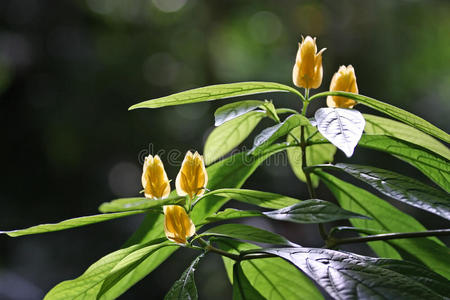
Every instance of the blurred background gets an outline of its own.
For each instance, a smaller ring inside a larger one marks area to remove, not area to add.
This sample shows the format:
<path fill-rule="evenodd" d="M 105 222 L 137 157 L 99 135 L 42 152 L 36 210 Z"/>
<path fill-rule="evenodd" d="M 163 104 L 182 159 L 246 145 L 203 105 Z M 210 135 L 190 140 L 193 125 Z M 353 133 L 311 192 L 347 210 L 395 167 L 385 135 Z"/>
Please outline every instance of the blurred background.
<path fill-rule="evenodd" d="M 0 1 L 0 129 L 1 135 L 0 230 L 10 230 L 95 213 L 102 202 L 121 197 L 137 196 L 140 189 L 141 162 L 143 155 L 176 149 L 183 153 L 189 149 L 202 151 L 207 134 L 213 129 L 213 111 L 230 100 L 151 110 L 126 111 L 129 106 L 141 101 L 200 86 L 241 81 L 273 81 L 291 85 L 291 72 L 301 35 L 316 36 L 319 49 L 325 47 L 323 85 L 316 92 L 327 90 L 332 75 L 343 64 L 351 64 L 355 67 L 360 93 L 385 101 L 415 113 L 448 132 L 450 127 L 450 1 L 386 0 L 358 1 L 278 1 L 120 0 L 51 1 L 47 0 Z M 0 237 L 0 299 L 40 299 L 52 287 L 61 281 L 78 277 L 91 264 L 103 256 L 119 248 L 141 223 L 140 215 L 62 232 L 16 238 Z M 155 271 L 123 295 L 121 299 L 160 299 L 180 275 L 196 253 L 179 251 Z M 268 164 L 259 168 L 244 186 L 285 194 L 302 199 L 307 199 L 306 185 L 298 181 L 287 165 Z M 210 255 L 200 263 L 196 276 L 200 297 L 204 299 L 231 299 L 231 289 L 218 256 Z M 335 161 L 371 164 L 406 173 L 429 183 L 426 178 L 403 162 L 384 154 L 357 147 L 354 157 L 347 159 L 339 150 Z M 316 226 L 291 225 L 255 219 L 249 223 L 276 231 L 305 246 L 322 246 Z M 403 211 L 413 214 L 430 229 L 448 227 L 441 219 L 394 202 Z M 299 108 L 298 100 L 293 95 L 265 94 L 251 99 L 272 99 L 277 107 Z M 179 168 L 177 164 L 165 165 L 170 179 L 175 178 Z M 369 248 L 357 245 L 345 249 L 371 255 Z M 332 200 L 332 196 L 320 185 L 320 198 Z M 320 100 L 311 107 L 310 114 L 326 101 Z M 254 133 L 271 124 L 268 119 Z M 243 144 L 251 147 L 252 137 Z M 364 113 L 370 110 L 359 107 Z"/>

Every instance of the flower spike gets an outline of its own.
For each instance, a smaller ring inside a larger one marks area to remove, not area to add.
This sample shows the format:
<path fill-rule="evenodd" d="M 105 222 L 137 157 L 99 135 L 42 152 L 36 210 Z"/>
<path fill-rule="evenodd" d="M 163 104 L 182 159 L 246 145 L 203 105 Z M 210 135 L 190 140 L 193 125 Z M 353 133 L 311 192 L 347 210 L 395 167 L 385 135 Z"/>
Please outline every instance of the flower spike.
<path fill-rule="evenodd" d="M 170 240 L 178 244 L 186 245 L 187 239 L 195 234 L 195 226 L 183 207 L 176 205 L 167 205 L 163 207 L 164 213 L 164 229 L 166 237 Z"/>
<path fill-rule="evenodd" d="M 203 158 L 198 152 L 192 154 L 189 150 L 186 154 L 179 172 L 176 179 L 176 189 L 179 196 L 184 196 L 188 195 L 192 199 L 196 196 L 201 196 L 205 193 L 205 189 L 208 181 L 208 177 L 205 166 Z"/>
<path fill-rule="evenodd" d="M 156 199 L 165 198 L 169 196 L 170 190 L 170 184 L 162 162 L 158 155 L 153 156 L 149 154 L 145 159 L 142 176 L 142 185 L 144 189 L 144 193 L 146 198 L 151 198 Z"/>

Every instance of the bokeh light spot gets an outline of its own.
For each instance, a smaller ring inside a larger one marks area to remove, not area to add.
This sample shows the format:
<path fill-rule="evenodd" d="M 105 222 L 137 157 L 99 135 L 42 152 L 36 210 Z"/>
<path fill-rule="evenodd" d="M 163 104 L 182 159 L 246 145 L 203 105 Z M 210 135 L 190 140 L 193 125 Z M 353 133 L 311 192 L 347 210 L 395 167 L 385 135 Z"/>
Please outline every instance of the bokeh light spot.
<path fill-rule="evenodd" d="M 140 175 L 139 168 L 135 164 L 128 162 L 119 162 L 112 167 L 109 173 L 108 178 L 109 187 L 114 194 L 119 197 L 127 197 L 135 195 L 142 189 L 139 184 L 140 180 Z"/>
<path fill-rule="evenodd" d="M 175 12 L 181 9 L 186 4 L 187 0 L 154 0 L 152 1 L 156 8 L 157 8 L 163 12 L 170 13 Z"/>

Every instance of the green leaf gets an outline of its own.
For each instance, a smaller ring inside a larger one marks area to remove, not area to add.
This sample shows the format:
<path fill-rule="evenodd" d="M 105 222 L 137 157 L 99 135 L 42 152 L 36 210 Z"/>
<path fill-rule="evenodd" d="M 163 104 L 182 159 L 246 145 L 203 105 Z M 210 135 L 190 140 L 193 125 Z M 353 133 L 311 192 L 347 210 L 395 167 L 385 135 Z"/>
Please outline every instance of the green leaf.
<path fill-rule="evenodd" d="M 167 96 L 138 103 L 130 107 L 129 110 L 140 108 L 156 108 L 177 105 L 194 103 L 214 100 L 260 93 L 277 92 L 290 92 L 300 96 L 301 94 L 295 89 L 288 86 L 272 82 L 237 82 L 239 83 L 222 84 L 203 87 L 181 92 Z"/>
<path fill-rule="evenodd" d="M 378 191 L 391 198 L 408 204 L 440 216 L 446 219 L 450 220 L 450 198 L 449 194 L 431 187 L 415 179 L 390 171 L 373 167 L 339 163 L 335 165 L 324 165 L 321 169 L 335 169 L 343 171 L 368 184 Z"/>
<path fill-rule="evenodd" d="M 438 128 L 427 121 L 411 113 L 399 108 L 394 106 L 372 98 L 357 94 L 346 92 L 339 92 L 326 92 L 317 94 L 310 98 L 310 102 L 311 101 L 316 98 L 328 96 L 341 96 L 349 98 L 357 101 L 362 104 L 382 112 L 390 116 L 424 132 L 431 135 L 436 137 L 446 142 L 446 143 L 450 143 L 450 135 L 444 131 Z"/>
<path fill-rule="evenodd" d="M 364 118 L 360 112 L 354 109 L 332 108 L 320 108 L 315 113 L 315 118 L 319 132 L 334 145 L 345 153 L 347 157 L 351 157 L 357 144 L 361 137 L 365 124 Z"/>
<path fill-rule="evenodd" d="M 302 125 L 306 125 L 310 124 L 308 119 L 303 116 L 298 114 L 294 114 L 289 116 L 282 122 L 278 124 L 271 127 L 265 129 L 259 134 L 255 137 L 253 147 L 250 151 L 251 154 L 258 155 L 263 151 L 266 146 L 270 145 L 274 142 L 279 138 L 287 135 L 292 129 Z"/>
<path fill-rule="evenodd" d="M 62 299 L 60 300 L 73 299 L 95 299 L 100 288 L 103 282 L 114 267 L 118 263 L 124 258 L 133 252 L 151 245 L 158 244 L 166 240 L 164 239 L 157 239 L 143 244 L 135 245 L 115 251 L 102 258 L 91 266 L 79 277 L 73 280 L 64 281 L 60 283 L 47 293 L 44 299 L 51 300 L 55 300 Z"/>
<path fill-rule="evenodd" d="M 277 249 L 263 249 L 259 252 L 276 255 L 292 263 L 305 273 L 326 291 L 332 297 L 336 299 L 390 299 L 403 300 L 442 299 L 442 296 L 416 277 L 401 272 L 397 272 L 395 268 L 383 267 L 391 263 L 400 264 L 414 270 L 415 273 L 427 272 L 432 273 L 431 271 L 417 264 L 401 261 L 374 258 L 343 252 L 325 249 L 307 248 L 279 248 Z M 429 280 L 441 284 L 446 280 L 434 273 Z"/>
<path fill-rule="evenodd" d="M 306 152 L 306 161 L 308 166 L 331 162 L 334 160 L 334 156 L 336 152 L 336 147 L 331 144 L 313 144 L 315 145 L 308 146 Z M 290 166 L 294 173 L 302 182 L 306 182 L 306 178 L 302 168 L 302 150 L 300 146 L 295 147 L 291 147 L 287 149 L 287 154 Z M 311 141 L 317 141 L 326 139 L 317 131 L 317 129 L 311 125 L 307 125 L 305 128 L 305 140 L 311 137 Z M 298 127 L 291 130 L 290 134 L 287 137 L 287 144 L 295 143 L 295 139 L 300 140 L 301 127 Z M 319 180 L 314 174 L 311 174 L 311 180 L 314 188 L 318 188 Z"/>
<path fill-rule="evenodd" d="M 366 215 L 372 218 L 372 220 L 351 219 L 350 222 L 356 227 L 378 230 L 386 233 L 391 232 L 401 232 L 424 231 L 427 229 L 411 216 L 402 212 L 388 203 L 365 190 L 354 186 L 326 173 L 319 171 L 314 171 L 327 186 L 337 199 L 342 208 Z M 450 258 L 448 250 L 437 238 L 416 238 L 408 239 L 390 240 L 388 243 L 383 241 L 369 242 L 369 246 L 381 257 L 397 258 L 401 258 L 392 246 L 401 249 L 426 265 L 433 270 L 447 278 L 450 278 Z"/>
<path fill-rule="evenodd" d="M 123 198 L 104 203 L 99 206 L 99 211 L 106 213 L 111 212 L 117 212 L 149 209 L 158 208 L 164 205 L 172 204 L 176 204 L 185 199 L 186 198 L 175 195 L 169 197 L 164 199 L 159 199 L 139 198 Z"/>
<path fill-rule="evenodd" d="M 265 299 L 276 300 L 296 299 L 323 300 L 322 295 L 311 280 L 294 266 L 282 259 L 277 257 L 271 257 L 273 258 L 255 259 L 242 261 L 240 264 L 242 270 L 249 282 Z M 241 251 L 261 248 L 254 245 L 234 240 L 219 239 L 215 242 L 221 249 L 237 255 Z M 224 262 L 225 267 L 231 283 L 234 283 L 233 276 L 233 269 L 234 261 L 226 257 L 222 257 Z"/>
<path fill-rule="evenodd" d="M 260 100 L 246 100 L 244 101 L 240 101 L 227 104 L 217 109 L 214 114 L 215 118 L 215 126 L 219 126 L 228 121 L 232 120 L 253 110 L 254 110 L 260 106 L 265 104 L 265 102 Z"/>
<path fill-rule="evenodd" d="M 270 244 L 283 245 L 296 245 L 282 236 L 259 228 L 247 225 L 241 224 L 224 224 L 212 228 L 200 234 L 200 236 L 215 236 L 224 237 L 242 240 L 246 240 L 250 241 Z"/>
<path fill-rule="evenodd" d="M 123 278 L 145 260 L 157 251 L 164 247 L 169 246 L 178 246 L 174 244 L 170 244 L 166 241 L 159 244 L 151 245 L 138 249 L 130 253 L 119 261 L 112 269 L 108 274 L 104 281 L 98 294 L 97 295 L 97 300 L 103 295 L 119 281 Z"/>
<path fill-rule="evenodd" d="M 228 197 L 235 200 L 246 203 L 266 208 L 278 209 L 281 208 L 298 203 L 300 200 L 278 194 L 260 191 L 255 190 L 239 189 L 233 189 L 229 188 L 227 189 L 220 189 L 214 190 L 205 194 L 203 198 L 209 199 L 212 195 L 219 196 Z M 200 201 L 204 201 L 203 199 Z"/>
<path fill-rule="evenodd" d="M 81 217 L 69 219 L 58 223 L 48 224 L 43 224 L 34 226 L 24 229 L 15 230 L 7 231 L 0 231 L 0 234 L 6 234 L 11 237 L 16 237 L 26 235 L 37 234 L 57 231 L 69 229 L 84 226 L 91 224 L 107 221 L 123 217 L 137 214 L 146 212 L 141 210 L 134 210 L 136 211 L 124 212 L 120 213 L 102 214 Z"/>
<path fill-rule="evenodd" d="M 195 283 L 194 277 L 194 273 L 200 260 L 204 256 L 204 252 L 195 259 L 183 273 L 180 278 L 173 285 L 163 300 L 183 300 L 185 299 L 194 300 L 198 299 L 197 289 Z"/>
<path fill-rule="evenodd" d="M 358 145 L 368 148 L 389 153 L 402 160 L 407 162 L 415 167 L 445 190 L 450 193 L 450 162 L 444 158 L 420 147 L 388 136 L 363 135 Z"/>
<path fill-rule="evenodd" d="M 259 211 L 247 210 L 239 210 L 231 208 L 227 208 L 227 209 L 218 212 L 206 218 L 204 223 L 200 224 L 203 225 L 209 223 L 227 220 L 240 218 L 253 217 L 261 217 L 265 216 L 260 212 Z"/>
<path fill-rule="evenodd" d="M 262 214 L 272 219 L 297 223 L 321 223 L 353 218 L 369 219 L 362 215 L 345 210 L 341 208 L 333 203 L 327 201 L 316 199 L 309 199 L 285 208 L 273 211 L 265 212 Z"/>
<path fill-rule="evenodd" d="M 422 147 L 442 156 L 447 159 L 450 159 L 450 149 L 432 137 L 415 128 L 397 121 L 369 114 L 363 114 L 366 121 L 366 125 L 364 130 L 366 134 L 375 135 L 387 135 Z"/>
<path fill-rule="evenodd" d="M 233 267 L 233 300 L 263 300 L 265 299 L 250 283 L 244 273 L 239 263 L 235 263 Z"/>
<path fill-rule="evenodd" d="M 209 178 L 208 185 L 208 189 L 217 189 L 225 187 L 240 187 L 246 180 L 266 158 L 273 154 L 283 150 L 285 148 L 276 145 L 270 147 L 258 157 L 247 155 L 247 153 L 239 153 L 212 165 L 207 168 Z M 109 290 L 102 298 L 107 300 L 116 298 L 145 276 L 150 273 L 170 256 L 176 249 L 173 247 L 166 247 L 154 253 L 151 257 L 144 261 Z M 163 216 L 159 214 L 149 213 L 142 224 L 125 245 L 127 246 L 140 243 L 144 243 L 158 237 L 164 237 Z M 218 196 L 211 196 L 197 204 L 191 213 L 191 217 L 195 224 L 202 222 L 208 216 L 214 213 L 224 204 L 229 200 L 229 198 Z"/>
<path fill-rule="evenodd" d="M 232 150 L 237 146 L 242 143 L 259 123 L 266 115 L 266 112 L 254 111 L 242 115 L 215 128 L 208 137 L 205 144 L 204 151 L 205 162 L 208 165 L 220 158 Z"/>

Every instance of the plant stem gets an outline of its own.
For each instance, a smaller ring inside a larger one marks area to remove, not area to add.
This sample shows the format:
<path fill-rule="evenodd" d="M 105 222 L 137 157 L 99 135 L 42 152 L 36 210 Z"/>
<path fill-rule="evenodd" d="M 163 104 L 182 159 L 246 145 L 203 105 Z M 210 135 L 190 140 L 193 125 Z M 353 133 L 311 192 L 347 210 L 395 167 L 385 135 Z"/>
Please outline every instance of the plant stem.
<path fill-rule="evenodd" d="M 209 243 L 204 240 L 200 237 L 197 238 L 197 239 L 202 247 L 207 251 L 214 252 L 220 255 L 227 257 L 236 261 L 240 261 L 241 260 L 240 255 L 233 254 L 217 248 L 213 246 Z"/>
<path fill-rule="evenodd" d="M 393 239 L 416 238 L 434 236 L 446 236 L 450 235 L 450 229 L 440 229 L 438 230 L 431 230 L 420 232 L 396 233 L 389 233 L 385 234 L 371 235 L 360 237 L 356 237 L 340 239 L 332 238 L 327 241 L 327 247 L 332 248 L 344 244 L 357 243 L 361 243 L 373 241 L 384 241 Z"/>
<path fill-rule="evenodd" d="M 308 165 L 307 164 L 306 154 L 307 148 L 307 144 L 305 136 L 305 126 L 301 126 L 300 141 L 300 145 L 302 152 L 302 169 L 305 175 L 308 191 L 311 199 L 317 198 L 314 188 L 312 184 L 310 173 L 307 170 Z M 304 100 L 301 114 L 306 117 L 307 108 L 309 103 L 309 89 L 305 89 L 305 102 Z M 323 223 L 319 223 L 319 231 L 322 239 L 326 241 L 328 237 L 326 230 Z"/>

